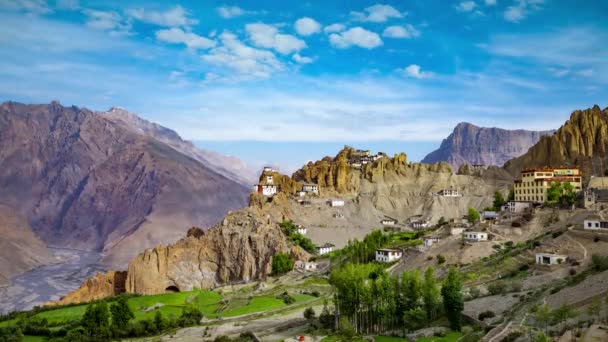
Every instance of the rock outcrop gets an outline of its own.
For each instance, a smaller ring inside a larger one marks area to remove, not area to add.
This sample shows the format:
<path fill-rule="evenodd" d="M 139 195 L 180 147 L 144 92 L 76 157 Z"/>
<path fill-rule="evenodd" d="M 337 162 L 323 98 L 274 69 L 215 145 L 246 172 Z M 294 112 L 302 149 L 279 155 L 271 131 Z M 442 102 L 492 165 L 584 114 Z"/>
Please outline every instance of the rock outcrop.
<path fill-rule="evenodd" d="M 0 284 L 7 282 L 13 276 L 24 272 L 41 265 L 48 263 L 54 259 L 52 252 L 46 246 L 32 231 L 26 219 L 10 208 L 0 204 Z"/>
<path fill-rule="evenodd" d="M 574 111 L 568 121 L 552 135 L 541 138 L 539 142 L 529 149 L 527 153 L 506 163 L 504 168 L 513 174 L 518 174 L 523 168 L 553 166 L 580 167 L 586 179 L 592 175 L 603 175 L 602 165 L 606 166 L 606 152 L 608 148 L 608 108 L 602 110 L 596 104 L 593 108 Z"/>
<path fill-rule="evenodd" d="M 106 256 L 104 260 L 109 266 L 124 267 L 130 259 L 146 248 L 176 241 L 183 236 L 187 227 L 195 226 L 208 227 L 218 222 L 228 211 L 246 206 L 249 188 L 215 171 L 200 161 L 178 150 L 148 131 L 142 133 L 116 120 L 83 108 L 63 106 L 56 102 L 46 105 L 28 105 L 12 102 L 0 104 L 0 190 L 0 201 L 26 218 L 33 230 L 44 242 L 55 246 L 91 250 L 103 250 Z"/>
<path fill-rule="evenodd" d="M 444 139 L 439 148 L 426 156 L 422 161 L 424 163 L 447 162 L 451 164 L 454 170 L 458 170 L 461 165 L 465 163 L 472 165 L 501 166 L 506 162 L 511 159 L 522 155 L 532 146 L 539 141 L 541 137 L 550 135 L 555 131 L 542 131 L 510 130 L 495 128 L 478 127 L 469 123 L 459 123 L 448 137 Z"/>
<path fill-rule="evenodd" d="M 70 293 L 59 300 L 60 301 L 45 303 L 49 306 L 58 305 L 74 304 L 97 300 L 117 295 L 125 292 L 125 286 L 127 273 L 123 271 L 110 271 L 106 273 L 100 273 L 85 281 L 80 288 Z"/>

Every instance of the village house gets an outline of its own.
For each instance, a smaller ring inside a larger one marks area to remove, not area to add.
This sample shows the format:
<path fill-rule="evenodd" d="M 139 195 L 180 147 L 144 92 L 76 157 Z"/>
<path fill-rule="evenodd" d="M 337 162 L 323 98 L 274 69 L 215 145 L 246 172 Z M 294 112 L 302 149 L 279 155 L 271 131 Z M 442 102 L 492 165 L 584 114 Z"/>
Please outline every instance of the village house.
<path fill-rule="evenodd" d="M 375 260 L 379 262 L 384 262 L 386 263 L 396 261 L 402 258 L 403 254 L 404 253 L 400 250 L 396 249 L 377 249 L 375 255 Z"/>
<path fill-rule="evenodd" d="M 387 226 L 392 226 L 397 224 L 399 222 L 395 219 L 389 218 L 385 218 L 380 221 L 381 224 Z"/>
<path fill-rule="evenodd" d="M 440 196 L 447 197 L 457 197 L 461 196 L 461 195 L 458 189 L 450 188 L 448 189 L 444 189 L 440 190 L 437 194 Z"/>
<path fill-rule="evenodd" d="M 543 203 L 547 201 L 547 193 L 552 183 L 556 182 L 563 183 L 569 182 L 574 188 L 577 193 L 582 191 L 582 175 L 579 169 L 575 168 L 548 168 L 546 169 L 526 169 L 521 172 L 521 178 L 514 183 L 514 193 L 516 202 L 522 202 Z"/>
<path fill-rule="evenodd" d="M 266 183 L 269 184 L 273 184 L 273 176 L 271 175 L 267 175 L 266 178 Z"/>
<path fill-rule="evenodd" d="M 343 213 L 334 213 L 333 216 L 335 218 L 339 218 L 341 219 L 345 217 Z"/>
<path fill-rule="evenodd" d="M 345 201 L 341 199 L 333 199 L 329 201 L 328 201 L 330 206 L 333 207 L 343 207 L 345 205 Z"/>
<path fill-rule="evenodd" d="M 526 209 L 530 207 L 530 203 L 528 202 L 523 202 L 509 201 L 504 207 L 503 211 L 505 211 L 511 213 L 521 213 L 525 211 Z"/>
<path fill-rule="evenodd" d="M 319 188 L 317 184 L 304 184 L 302 187 L 302 191 L 306 192 L 307 193 L 311 193 L 318 194 L 319 192 Z"/>
<path fill-rule="evenodd" d="M 470 242 L 477 242 L 488 241 L 488 233 L 484 232 L 466 232 L 466 230 L 463 234 L 465 241 Z"/>
<path fill-rule="evenodd" d="M 424 240 L 424 245 L 428 247 L 430 247 L 434 244 L 439 242 L 440 240 L 440 238 L 438 237 L 425 237 Z"/>
<path fill-rule="evenodd" d="M 484 211 L 482 215 L 482 218 L 485 220 L 496 220 L 498 216 L 496 212 L 494 211 Z"/>
<path fill-rule="evenodd" d="M 302 206 L 306 207 L 310 207 L 312 204 L 312 202 L 307 200 L 298 200 L 298 203 Z"/>
<path fill-rule="evenodd" d="M 330 243 L 325 243 L 324 245 L 318 246 L 316 248 L 316 253 L 319 255 L 323 255 L 332 252 L 334 249 L 335 245 L 334 245 Z"/>
<path fill-rule="evenodd" d="M 263 168 L 263 172 L 277 172 L 277 170 L 272 167 L 268 166 L 266 166 Z"/>
<path fill-rule="evenodd" d="M 296 191 L 296 196 L 301 197 L 305 197 L 307 193 L 304 191 Z"/>
<path fill-rule="evenodd" d="M 298 225 L 296 230 L 297 232 L 298 233 L 302 235 L 306 235 L 307 233 L 307 228 L 306 228 L 302 226 Z"/>
<path fill-rule="evenodd" d="M 278 191 L 278 189 L 276 185 L 271 185 L 267 184 L 265 185 L 261 184 L 254 185 L 253 190 L 253 191 L 264 196 L 270 197 L 276 195 Z"/>
<path fill-rule="evenodd" d="M 425 229 L 431 226 L 430 221 L 422 219 L 423 220 L 416 221 L 411 223 L 411 227 L 414 229 Z"/>
<path fill-rule="evenodd" d="M 586 218 L 583 222 L 583 228 L 586 230 L 591 230 L 608 231 L 608 221 L 600 214 L 595 214 Z"/>
<path fill-rule="evenodd" d="M 305 261 L 301 260 L 299 260 L 295 262 L 295 267 L 298 269 L 311 272 L 312 271 L 316 271 L 318 268 L 318 264 L 314 262 Z"/>
<path fill-rule="evenodd" d="M 556 265 L 564 263 L 567 259 L 567 256 L 554 254 L 542 253 L 537 253 L 535 258 L 536 262 L 536 264 L 541 265 L 548 265 L 546 266 Z"/>

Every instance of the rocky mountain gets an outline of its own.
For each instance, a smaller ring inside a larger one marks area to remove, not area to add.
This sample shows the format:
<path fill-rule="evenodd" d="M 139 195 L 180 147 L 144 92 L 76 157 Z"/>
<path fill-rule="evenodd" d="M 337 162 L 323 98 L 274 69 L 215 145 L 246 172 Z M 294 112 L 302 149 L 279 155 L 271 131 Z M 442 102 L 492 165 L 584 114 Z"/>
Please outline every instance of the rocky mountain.
<path fill-rule="evenodd" d="M 239 159 L 235 157 L 220 154 L 213 151 L 197 148 L 192 142 L 183 140 L 176 132 L 160 125 L 143 119 L 133 113 L 118 107 L 114 107 L 106 112 L 99 112 L 99 114 L 112 121 L 124 128 L 140 135 L 149 136 L 170 146 L 185 155 L 189 156 L 207 166 L 213 170 L 233 180 L 249 186 L 256 180 L 258 173 L 255 169 L 249 166 Z"/>
<path fill-rule="evenodd" d="M 177 241 L 190 226 L 208 227 L 219 221 L 227 211 L 245 206 L 249 189 L 213 168 L 168 144 L 167 140 L 179 140 L 177 135 L 164 139 L 157 138 L 157 134 L 137 132 L 132 125 L 118 123 L 117 119 L 95 113 L 85 108 L 65 107 L 56 102 L 42 105 L 28 105 L 12 102 L 0 104 L 0 190 L 0 201 L 27 219 L 33 230 L 45 243 L 55 246 L 104 251 L 106 256 L 104 261 L 113 266 L 123 265 L 140 251 L 163 242 Z M 156 130 L 163 131 L 161 127 L 154 126 Z"/>
<path fill-rule="evenodd" d="M 13 276 L 24 272 L 52 260 L 53 256 L 46 246 L 32 231 L 26 219 L 7 206 L 0 205 L 0 284 L 4 283 Z"/>
<path fill-rule="evenodd" d="M 467 163 L 471 165 L 502 166 L 507 161 L 511 159 L 522 155 L 532 146 L 539 141 L 542 136 L 550 135 L 555 131 L 542 131 L 510 130 L 495 128 L 478 127 L 469 123 L 459 123 L 448 137 L 444 139 L 438 149 L 428 154 L 422 161 L 423 163 L 448 162 L 455 170 L 459 169 L 460 165 Z"/>
<path fill-rule="evenodd" d="M 297 260 L 306 260 L 310 256 L 299 247 L 291 245 L 277 223 L 290 216 L 286 197 L 282 194 L 274 198 L 272 203 L 266 203 L 261 196 L 253 194 L 251 206 L 228 214 L 219 224 L 205 231 L 198 228 L 190 228 L 186 237 L 170 245 L 162 245 L 149 249 L 135 257 L 129 264 L 127 272 L 117 272 L 111 271 L 105 274 L 99 274 L 88 280 L 77 290 L 67 295 L 55 304 L 77 303 L 114 295 L 124 292 L 143 294 L 156 294 L 171 291 L 187 291 L 197 288 L 211 288 L 226 284 L 237 283 L 263 279 L 271 273 L 272 257 L 279 252 L 289 253 Z"/>
<path fill-rule="evenodd" d="M 518 174 L 523 168 L 532 167 L 557 166 L 577 166 L 581 168 L 586 179 L 592 175 L 603 175 L 602 166 L 605 168 L 607 164 L 606 153 L 608 149 L 608 107 L 603 110 L 597 105 L 588 109 L 574 111 L 564 125 L 557 130 L 555 134 L 541 138 L 539 142 L 529 149 L 527 153 L 506 163 L 504 168 L 513 174 Z"/>

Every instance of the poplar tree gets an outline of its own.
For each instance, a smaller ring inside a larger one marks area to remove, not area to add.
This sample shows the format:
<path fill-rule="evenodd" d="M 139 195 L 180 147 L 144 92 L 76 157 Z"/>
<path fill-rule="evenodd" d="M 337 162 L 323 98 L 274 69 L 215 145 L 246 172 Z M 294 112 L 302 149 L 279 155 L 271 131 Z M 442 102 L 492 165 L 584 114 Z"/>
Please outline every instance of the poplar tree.
<path fill-rule="evenodd" d="M 453 267 L 451 267 L 441 289 L 441 296 L 442 294 L 444 308 L 452 330 L 459 331 L 461 330 L 461 313 L 464 309 L 464 302 L 462 296 L 462 286 L 457 270 Z"/>

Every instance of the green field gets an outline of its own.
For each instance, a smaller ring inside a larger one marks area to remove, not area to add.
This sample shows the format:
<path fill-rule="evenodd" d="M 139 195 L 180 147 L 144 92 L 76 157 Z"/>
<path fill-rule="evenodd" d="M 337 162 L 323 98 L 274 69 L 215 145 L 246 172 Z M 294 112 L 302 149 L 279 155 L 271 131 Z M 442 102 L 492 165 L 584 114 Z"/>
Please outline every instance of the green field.
<path fill-rule="evenodd" d="M 444 337 L 437 337 L 420 338 L 415 342 L 456 342 L 462 335 L 462 333 L 458 332 L 450 332 Z"/>
<path fill-rule="evenodd" d="M 272 297 L 255 297 L 250 300 L 246 300 L 245 305 L 240 305 L 222 312 L 220 316 L 228 317 L 239 316 L 259 312 L 265 311 L 285 306 L 283 300 Z"/>
<path fill-rule="evenodd" d="M 46 341 L 48 340 L 44 337 L 38 336 L 24 336 L 23 342 L 39 342 Z"/>

